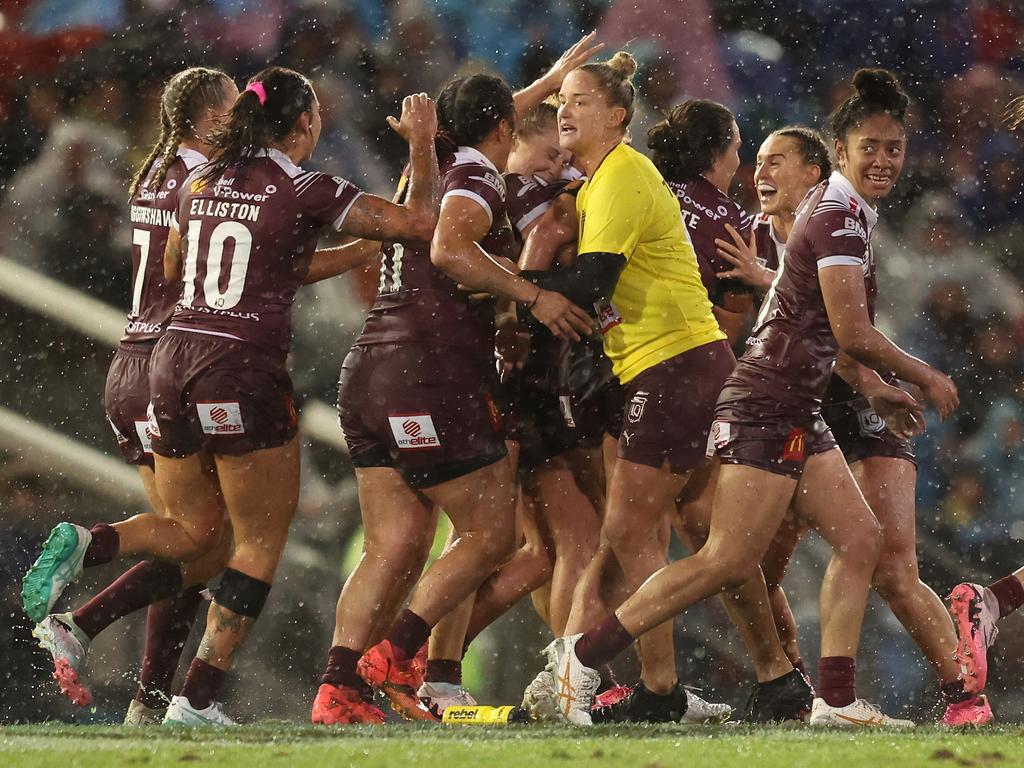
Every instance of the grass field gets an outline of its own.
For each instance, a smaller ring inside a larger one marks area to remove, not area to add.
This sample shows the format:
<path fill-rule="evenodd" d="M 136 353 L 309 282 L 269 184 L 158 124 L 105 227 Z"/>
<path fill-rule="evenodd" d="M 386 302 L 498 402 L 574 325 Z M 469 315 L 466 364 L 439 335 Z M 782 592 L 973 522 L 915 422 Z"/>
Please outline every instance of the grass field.
<path fill-rule="evenodd" d="M 537 768 L 544 766 L 614 766 L 622 768 L 672 768 L 692 766 L 760 768 L 853 767 L 889 768 L 974 766 L 996 768 L 1024 767 L 1024 727 L 1001 727 L 954 734 L 928 726 L 911 732 L 858 732 L 718 726 L 598 727 L 586 730 L 533 726 L 499 728 L 422 726 L 364 727 L 332 730 L 281 723 L 267 723 L 225 731 L 149 729 L 143 732 L 112 727 L 84 726 L 17 726 L 0 728 L 0 766 L 108 767 L 125 765 L 153 767 L 205 763 L 219 768 L 289 766 L 393 768 L 422 765 L 455 768 L 466 766 Z"/>

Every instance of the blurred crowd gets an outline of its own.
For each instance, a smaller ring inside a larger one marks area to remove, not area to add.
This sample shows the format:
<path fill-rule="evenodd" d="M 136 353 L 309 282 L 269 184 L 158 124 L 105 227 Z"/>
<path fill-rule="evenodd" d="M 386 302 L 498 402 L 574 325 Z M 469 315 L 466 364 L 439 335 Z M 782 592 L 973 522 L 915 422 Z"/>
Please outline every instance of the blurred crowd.
<path fill-rule="evenodd" d="M 404 159 L 405 146 L 383 121 L 409 92 L 435 93 L 451 74 L 470 67 L 498 72 L 516 88 L 532 81 L 581 33 L 597 28 L 611 46 L 625 43 L 641 62 L 633 143 L 645 150 L 645 132 L 661 112 L 686 97 L 715 98 L 736 111 L 744 141 L 734 194 L 753 212 L 757 207 L 751 184 L 753 159 L 762 138 L 775 128 L 795 121 L 820 127 L 824 115 L 844 96 L 851 71 L 863 65 L 893 68 L 914 100 L 908 163 L 893 199 L 887 201 L 876 246 L 880 275 L 879 324 L 898 341 L 951 375 L 959 386 L 963 408 L 948 424 L 933 423 L 916 445 L 920 455 L 919 529 L 957 557 L 963 573 L 949 574 L 951 584 L 980 569 L 1000 573 L 1018 564 L 1024 512 L 1013 496 L 1024 481 L 1024 136 L 1011 135 L 1001 122 L 1006 103 L 1024 91 L 1024 19 L 1017 0 L 866 0 L 854 5 L 816 0 L 306 0 L 7 0 L 0 10 L 0 110 L 0 252 L 121 308 L 128 302 L 130 235 L 123 224 L 129 177 L 153 140 L 160 88 L 169 76 L 187 65 L 220 66 L 241 81 L 270 62 L 309 74 L 323 106 L 324 131 L 312 166 L 347 177 L 365 189 L 388 196 Z M 296 389 L 331 403 L 338 370 L 377 281 L 371 273 L 325 283 L 301 294 L 296 310 Z"/>

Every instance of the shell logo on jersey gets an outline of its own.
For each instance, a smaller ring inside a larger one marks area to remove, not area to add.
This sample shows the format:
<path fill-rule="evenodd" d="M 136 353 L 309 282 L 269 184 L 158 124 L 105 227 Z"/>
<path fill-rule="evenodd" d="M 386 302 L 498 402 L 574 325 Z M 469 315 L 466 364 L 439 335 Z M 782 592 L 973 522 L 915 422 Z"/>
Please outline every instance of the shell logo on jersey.
<path fill-rule="evenodd" d="M 782 462 L 792 462 L 803 463 L 805 459 L 805 452 L 806 434 L 805 430 L 798 428 L 793 428 L 787 438 L 781 458 Z"/>
<path fill-rule="evenodd" d="M 236 401 L 226 401 L 222 402 L 213 402 L 197 403 L 196 407 L 203 433 L 211 435 L 225 435 L 244 434 L 245 430 L 240 411 L 240 404 Z"/>
<path fill-rule="evenodd" d="M 134 421 L 136 432 L 142 446 L 144 453 L 151 455 L 153 454 L 152 445 L 152 439 L 153 435 L 149 428 L 149 421 Z"/>
<path fill-rule="evenodd" d="M 402 450 L 420 450 L 440 447 L 441 444 L 431 417 L 430 413 L 416 413 L 414 414 L 393 414 L 388 416 L 389 424 L 398 448 Z"/>

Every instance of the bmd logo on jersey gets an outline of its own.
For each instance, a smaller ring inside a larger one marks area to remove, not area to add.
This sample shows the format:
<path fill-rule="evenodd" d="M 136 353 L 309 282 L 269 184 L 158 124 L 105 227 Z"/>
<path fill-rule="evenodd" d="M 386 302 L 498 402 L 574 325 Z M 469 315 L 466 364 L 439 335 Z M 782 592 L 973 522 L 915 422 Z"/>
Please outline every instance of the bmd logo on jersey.
<path fill-rule="evenodd" d="M 435 448 L 440 447 L 440 441 L 431 417 L 429 413 L 418 413 L 414 414 L 394 414 L 388 416 L 389 424 L 398 448 L 404 450 L 414 450 Z"/>
<path fill-rule="evenodd" d="M 224 402 L 215 402 L 197 403 L 196 407 L 203 433 L 213 435 L 221 435 L 244 434 L 245 430 L 240 411 L 240 404 L 236 401 L 228 401 Z"/>

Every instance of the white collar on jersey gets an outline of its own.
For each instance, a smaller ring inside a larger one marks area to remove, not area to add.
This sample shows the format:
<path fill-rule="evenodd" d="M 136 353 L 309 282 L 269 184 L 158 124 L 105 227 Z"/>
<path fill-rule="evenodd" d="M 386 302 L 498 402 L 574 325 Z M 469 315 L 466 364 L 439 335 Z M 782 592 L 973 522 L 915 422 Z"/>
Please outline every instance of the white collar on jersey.
<path fill-rule="evenodd" d="M 199 152 L 189 148 L 179 146 L 176 153 L 177 156 L 182 158 L 188 171 L 192 171 L 194 168 L 207 162 L 208 158 Z"/>
<path fill-rule="evenodd" d="M 483 165 L 493 170 L 496 175 L 502 176 L 495 165 L 482 153 L 473 147 L 465 146 L 459 146 L 455 154 L 454 165 L 469 163 L 475 163 Z"/>
<path fill-rule="evenodd" d="M 305 172 L 290 159 L 286 154 L 275 148 L 262 148 L 253 155 L 256 157 L 268 157 L 276 162 L 285 172 L 289 177 L 294 178 Z"/>
<path fill-rule="evenodd" d="M 852 184 L 840 171 L 834 170 L 829 179 L 829 184 L 836 187 L 856 201 L 864 213 L 869 229 L 871 229 L 877 224 L 878 218 L 878 213 L 866 200 L 857 193 Z"/>

